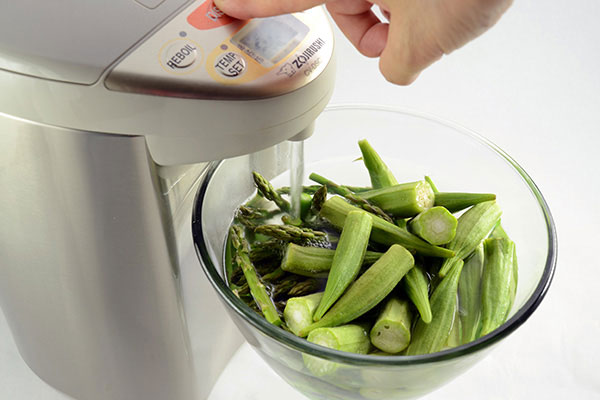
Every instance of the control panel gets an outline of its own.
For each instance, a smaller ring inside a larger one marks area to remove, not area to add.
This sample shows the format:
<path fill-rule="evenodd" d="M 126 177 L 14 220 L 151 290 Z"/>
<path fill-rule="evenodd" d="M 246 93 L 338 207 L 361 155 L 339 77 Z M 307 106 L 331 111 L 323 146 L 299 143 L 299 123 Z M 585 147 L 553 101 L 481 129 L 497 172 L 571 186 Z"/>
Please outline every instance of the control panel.
<path fill-rule="evenodd" d="M 215 6 L 211 0 L 201 0 L 194 3 L 156 32 L 123 59 L 109 74 L 104 85 L 111 90 L 190 98 L 225 99 L 247 99 L 277 96 L 297 89 L 308 83 L 326 67 L 332 57 L 333 47 L 333 37 L 330 26 L 323 11 L 317 8 L 300 13 L 243 21 L 227 16 Z"/>

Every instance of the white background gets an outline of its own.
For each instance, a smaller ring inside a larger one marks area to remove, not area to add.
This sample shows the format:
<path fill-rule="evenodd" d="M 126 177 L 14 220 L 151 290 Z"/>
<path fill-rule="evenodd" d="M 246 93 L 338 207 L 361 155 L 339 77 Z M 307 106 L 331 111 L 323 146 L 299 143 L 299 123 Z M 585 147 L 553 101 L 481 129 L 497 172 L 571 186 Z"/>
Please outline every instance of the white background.
<path fill-rule="evenodd" d="M 547 296 L 533 316 L 475 368 L 425 398 L 429 400 L 446 399 L 600 399 L 600 205 L 600 160 L 600 2 L 593 0 L 564 1 L 554 0 L 532 1 L 518 0 L 496 26 L 474 42 L 446 57 L 430 68 L 410 87 L 399 87 L 389 84 L 378 73 L 377 60 L 362 58 L 337 31 L 338 77 L 332 103 L 368 103 L 407 107 L 428 112 L 459 123 L 481 133 L 516 159 L 535 181 L 548 202 L 557 226 L 559 249 L 557 272 Z M 304 398 L 291 391 L 262 364 L 250 350 L 243 347 L 223 378 L 237 376 L 237 390 L 218 384 L 210 400 L 280 399 L 284 393 L 287 400 L 299 400 Z M 40 381 L 19 358 L 3 317 L 0 312 L 0 399 L 29 400 L 63 400 L 67 399 Z M 277 389 L 264 393 L 253 384 L 262 376 L 270 379 Z M 256 376 L 239 378 L 237 371 L 248 362 L 255 363 Z"/>

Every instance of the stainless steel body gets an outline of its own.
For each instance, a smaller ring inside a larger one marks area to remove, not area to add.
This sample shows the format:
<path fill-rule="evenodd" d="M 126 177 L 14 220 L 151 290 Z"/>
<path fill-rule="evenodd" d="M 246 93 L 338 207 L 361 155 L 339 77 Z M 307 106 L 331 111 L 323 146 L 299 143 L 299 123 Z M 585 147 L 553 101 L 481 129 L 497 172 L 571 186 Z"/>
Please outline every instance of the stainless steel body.
<path fill-rule="evenodd" d="M 192 399 L 205 398 L 222 368 L 240 341 L 203 278 L 197 261 L 185 253 L 192 250 L 190 229 L 191 197 L 188 193 L 200 177 L 203 164 L 179 168 L 161 178 L 157 167 L 149 157 L 144 138 L 78 132 L 36 124 L 2 116 L 0 122 L 0 185 L 6 189 L 0 199 L 0 253 L 3 257 L 0 272 L 0 302 L 22 356 L 39 376 L 59 389 L 79 399 Z M 196 375 L 193 366 L 194 354 L 201 362 L 202 373 Z M 183 296 L 182 277 L 190 289 Z"/>

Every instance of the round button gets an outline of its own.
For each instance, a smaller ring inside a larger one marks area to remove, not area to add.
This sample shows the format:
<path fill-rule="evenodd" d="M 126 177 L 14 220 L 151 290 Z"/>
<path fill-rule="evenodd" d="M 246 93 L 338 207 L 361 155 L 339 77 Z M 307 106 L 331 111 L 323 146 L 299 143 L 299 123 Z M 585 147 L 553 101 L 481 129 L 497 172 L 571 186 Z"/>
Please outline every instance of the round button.
<path fill-rule="evenodd" d="M 169 69 L 174 70 L 179 70 L 187 68 L 193 65 L 198 56 L 198 50 L 195 44 L 188 40 L 178 40 L 166 48 L 164 59 L 165 66 Z"/>
<path fill-rule="evenodd" d="M 225 77 L 230 78 L 235 78 L 241 76 L 245 72 L 246 68 L 246 62 L 243 56 L 235 52 L 229 52 L 222 53 L 216 60 L 214 66 L 215 70 L 220 74 Z"/>

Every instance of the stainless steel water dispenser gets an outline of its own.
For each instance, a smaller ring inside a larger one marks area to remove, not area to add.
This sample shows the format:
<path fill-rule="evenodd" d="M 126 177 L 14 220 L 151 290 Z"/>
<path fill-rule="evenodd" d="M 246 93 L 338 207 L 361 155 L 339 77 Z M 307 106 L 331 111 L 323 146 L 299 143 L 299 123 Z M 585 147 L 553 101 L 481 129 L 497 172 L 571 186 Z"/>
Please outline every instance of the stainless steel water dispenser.
<path fill-rule="evenodd" d="M 241 340 L 202 275 L 192 247 L 191 223 L 192 193 L 204 170 L 204 162 L 254 152 L 294 137 L 309 136 L 313 122 L 328 102 L 333 88 L 333 35 L 325 13 L 319 8 L 296 14 L 248 21 L 235 20 L 223 14 L 208 0 L 116 0 L 109 2 L 73 0 L 46 2 L 27 0 L 0 4 L 0 259 L 0 303 L 23 359 L 46 382 L 78 400 L 182 400 L 206 398 L 217 376 Z"/>

